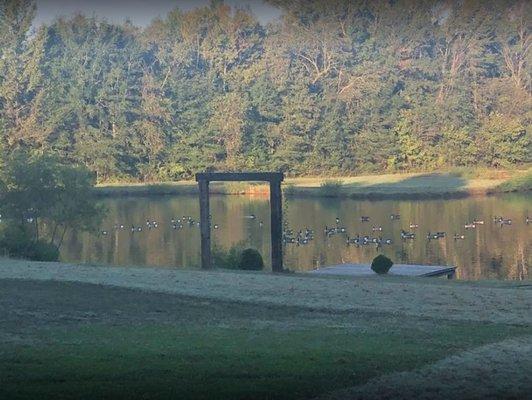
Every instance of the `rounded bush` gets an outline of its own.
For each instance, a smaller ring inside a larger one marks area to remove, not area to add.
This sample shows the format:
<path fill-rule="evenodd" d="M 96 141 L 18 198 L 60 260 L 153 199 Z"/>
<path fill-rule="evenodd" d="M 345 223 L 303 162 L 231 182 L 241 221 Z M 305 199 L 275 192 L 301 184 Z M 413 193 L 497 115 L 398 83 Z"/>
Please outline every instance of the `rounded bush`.
<path fill-rule="evenodd" d="M 238 265 L 238 269 L 245 270 L 261 270 L 264 268 L 264 264 L 263 259 L 260 253 L 255 249 L 249 248 L 242 251 L 240 255 Z"/>
<path fill-rule="evenodd" d="M 371 269 L 378 274 L 387 274 L 390 269 L 393 265 L 393 264 L 392 260 L 387 257 L 383 255 L 378 255 L 378 256 L 374 258 L 371 265 Z"/>
<path fill-rule="evenodd" d="M 60 253 L 58 248 L 53 244 L 48 243 L 48 242 L 40 240 L 34 243 L 33 243 L 27 255 L 31 260 L 40 261 L 50 262 L 54 261 L 58 261 Z"/>

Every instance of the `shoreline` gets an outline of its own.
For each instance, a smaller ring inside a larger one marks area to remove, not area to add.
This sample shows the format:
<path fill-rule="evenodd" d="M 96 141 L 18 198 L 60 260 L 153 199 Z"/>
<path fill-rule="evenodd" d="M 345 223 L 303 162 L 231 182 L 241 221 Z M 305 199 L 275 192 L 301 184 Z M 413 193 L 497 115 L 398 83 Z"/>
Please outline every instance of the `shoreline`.
<path fill-rule="evenodd" d="M 451 173 L 423 173 L 372 175 L 354 177 L 326 178 L 287 178 L 282 186 L 285 197 L 300 198 L 331 198 L 365 200 L 388 200 L 392 199 L 403 200 L 452 199 L 520 192 L 525 193 L 532 191 L 531 178 L 532 174 L 530 170 L 490 179 L 472 178 L 464 178 Z M 101 197 L 130 196 L 147 197 L 169 195 L 198 195 L 199 191 L 196 182 L 192 181 L 115 184 L 102 184 L 95 187 L 96 196 Z M 217 195 L 244 195 L 262 197 L 269 196 L 269 187 L 265 184 L 259 183 L 233 182 L 235 183 L 211 182 L 210 193 Z"/>

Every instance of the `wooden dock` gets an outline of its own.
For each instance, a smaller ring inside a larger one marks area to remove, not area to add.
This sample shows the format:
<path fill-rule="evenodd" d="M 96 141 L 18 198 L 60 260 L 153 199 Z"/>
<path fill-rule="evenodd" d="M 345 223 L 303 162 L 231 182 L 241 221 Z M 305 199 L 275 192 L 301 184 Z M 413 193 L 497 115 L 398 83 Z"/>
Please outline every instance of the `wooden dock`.
<path fill-rule="evenodd" d="M 420 277 L 436 277 L 445 276 L 449 279 L 454 279 L 457 267 L 449 266 L 413 265 L 407 264 L 394 264 L 388 274 L 390 275 Z M 372 276 L 377 274 L 371 269 L 370 264 L 340 264 L 317 269 L 309 272 L 315 274 L 353 276 Z"/>

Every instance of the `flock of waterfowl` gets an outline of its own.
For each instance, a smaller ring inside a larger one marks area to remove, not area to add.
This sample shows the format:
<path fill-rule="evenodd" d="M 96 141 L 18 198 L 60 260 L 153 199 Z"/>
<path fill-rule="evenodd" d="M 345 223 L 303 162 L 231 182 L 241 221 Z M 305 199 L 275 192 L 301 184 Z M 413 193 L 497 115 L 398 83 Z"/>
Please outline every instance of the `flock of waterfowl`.
<path fill-rule="evenodd" d="M 148 218 L 144 225 L 126 224 L 115 223 L 113 226 L 113 231 L 129 231 L 133 234 L 154 230 L 159 228 L 159 222 L 155 220 Z M 173 230 L 180 230 L 188 227 L 189 228 L 200 227 L 200 222 L 191 216 L 186 216 L 184 215 L 181 217 L 170 218 L 169 225 Z M 212 214 L 209 217 L 210 224 L 212 229 L 219 229 L 220 225 L 212 222 Z M 109 236 L 110 230 L 106 229 L 102 229 L 99 233 L 103 236 Z M 244 218 L 254 220 L 256 219 L 256 215 L 252 214 L 244 217 Z M 263 222 L 259 220 L 259 226 L 263 227 Z"/>
<path fill-rule="evenodd" d="M 341 224 L 341 219 L 337 217 L 334 224 L 330 226 L 326 225 L 322 231 L 326 239 L 343 234 L 346 245 L 363 246 L 373 245 L 377 247 L 394 244 L 392 238 L 383 236 L 383 227 L 379 225 L 371 225 L 372 235 L 356 234 L 352 236 L 348 233 L 347 228 Z M 289 228 L 285 221 L 282 238 L 283 243 L 287 245 L 292 244 L 303 247 L 315 239 L 315 230 L 308 227 L 295 231 Z M 112 228 L 116 231 L 129 231 L 133 234 L 158 229 L 160 225 L 158 221 L 148 218 L 144 225 L 129 225 L 116 223 Z M 191 216 L 171 218 L 168 225 L 174 230 L 180 230 L 186 228 L 200 227 L 200 222 Z M 419 224 L 411 222 L 400 231 L 400 240 L 405 241 L 413 240 L 420 236 L 417 232 Z M 438 240 L 448 237 L 447 233 L 443 231 L 429 232 L 425 235 L 427 240 Z M 463 225 L 464 229 L 468 231 L 484 225 L 484 220 L 476 219 Z M 502 227 L 512 225 L 512 220 L 501 216 L 494 216 L 493 223 L 498 224 Z M 262 220 L 257 220 L 256 215 L 251 214 L 242 217 L 250 221 L 258 222 L 258 226 L 262 228 L 264 224 Z M 390 214 L 390 222 L 395 223 L 402 220 L 400 214 Z M 461 240 L 466 238 L 465 233 L 454 233 L 451 237 L 455 240 Z M 359 221 L 364 224 L 371 221 L 371 216 L 360 216 Z M 208 216 L 212 229 L 218 230 L 220 225 L 212 222 L 212 216 Z M 105 229 L 100 231 L 100 235 L 107 236 L 110 231 Z M 524 221 L 527 225 L 532 223 L 532 219 L 527 216 Z"/>
<path fill-rule="evenodd" d="M 325 226 L 323 230 L 325 238 L 329 238 L 338 235 L 343 235 L 347 245 L 363 246 L 374 245 L 377 247 L 393 244 L 393 239 L 389 238 L 383 237 L 383 227 L 379 225 L 372 225 L 371 229 L 373 235 L 356 234 L 351 237 L 346 228 L 340 224 L 340 218 L 337 216 L 335 225 L 331 226 Z M 298 246 L 305 245 L 314 240 L 314 230 L 307 227 L 295 233 L 294 230 L 285 226 L 283 233 L 283 243 L 288 244 L 294 244 Z M 418 235 L 416 231 L 419 227 L 419 224 L 410 222 L 408 225 L 409 230 L 401 229 L 400 238 L 403 241 L 415 240 Z M 448 236 L 446 232 L 440 231 L 433 232 L 429 231 L 425 238 L 430 241 L 443 239 Z M 484 225 L 484 220 L 474 219 L 473 221 L 464 224 L 464 229 L 467 231 L 478 227 Z M 494 216 L 493 223 L 498 224 L 502 227 L 506 225 L 512 225 L 512 220 L 501 216 Z M 462 240 L 466 238 L 465 233 L 455 233 L 451 236 L 453 240 Z M 371 219 L 369 216 L 360 216 L 358 220 L 362 223 L 369 223 Z M 400 214 L 390 214 L 390 221 L 401 221 Z M 532 219 L 527 216 L 524 221 L 527 225 L 532 223 Z"/>

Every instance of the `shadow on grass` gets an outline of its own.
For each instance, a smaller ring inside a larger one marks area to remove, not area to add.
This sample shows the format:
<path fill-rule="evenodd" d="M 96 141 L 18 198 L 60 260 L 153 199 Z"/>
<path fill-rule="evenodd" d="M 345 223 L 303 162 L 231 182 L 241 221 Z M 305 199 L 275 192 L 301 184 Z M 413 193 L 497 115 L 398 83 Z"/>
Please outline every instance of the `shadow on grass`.
<path fill-rule="evenodd" d="M 365 185 L 359 185 L 354 187 L 349 195 L 350 198 L 381 199 L 420 199 L 443 198 L 461 198 L 469 196 L 471 193 L 467 187 L 467 179 L 449 174 L 433 173 L 413 176 L 394 182 L 390 182 L 374 184 L 370 182 Z"/>
<path fill-rule="evenodd" d="M 378 176 L 374 177 L 376 182 L 372 182 L 370 177 L 367 181 L 358 181 L 345 183 L 335 186 L 323 184 L 321 187 L 292 187 L 289 196 L 300 197 L 329 197 L 378 200 L 383 199 L 422 199 L 445 198 L 462 198 L 473 194 L 468 188 L 468 180 L 462 177 L 451 174 L 433 173 L 411 176 L 407 176 L 402 179 L 384 181 Z"/>

